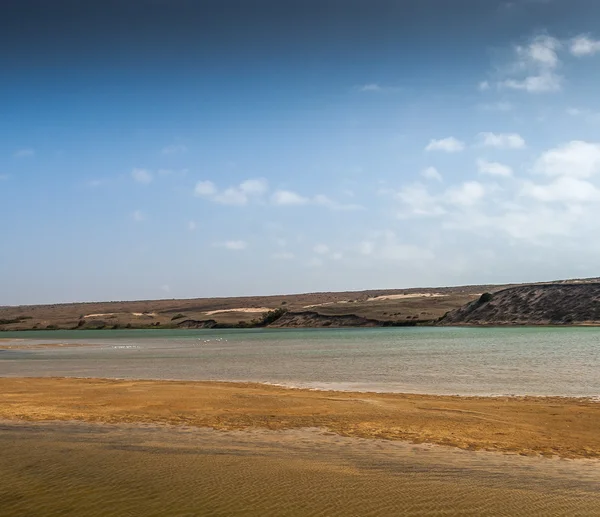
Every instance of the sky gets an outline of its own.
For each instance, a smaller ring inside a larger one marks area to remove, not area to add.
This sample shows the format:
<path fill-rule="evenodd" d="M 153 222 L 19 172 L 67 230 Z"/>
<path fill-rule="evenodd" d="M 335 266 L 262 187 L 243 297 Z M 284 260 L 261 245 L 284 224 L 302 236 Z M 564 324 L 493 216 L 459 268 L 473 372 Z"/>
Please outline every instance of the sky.
<path fill-rule="evenodd" d="M 0 11 L 0 305 L 88 301 L 233 296 L 539 281 L 600 276 L 600 23 L 600 3 L 595 0 L 220 0 L 88 0 L 3 0 Z"/>

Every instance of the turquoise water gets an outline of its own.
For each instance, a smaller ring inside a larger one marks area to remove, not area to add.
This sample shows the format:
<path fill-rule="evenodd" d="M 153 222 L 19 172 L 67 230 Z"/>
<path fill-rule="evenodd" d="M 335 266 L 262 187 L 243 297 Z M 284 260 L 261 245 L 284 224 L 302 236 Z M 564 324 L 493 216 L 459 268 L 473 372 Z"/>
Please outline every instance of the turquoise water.
<path fill-rule="evenodd" d="M 244 381 L 266 382 L 285 385 L 329 389 L 474 395 L 550 395 L 600 397 L 600 328 L 415 328 L 362 329 L 242 330 L 148 330 L 3 332 L 1 346 L 17 345 L 24 346 L 52 343 L 77 343 L 84 346 L 77 347 L 0 350 L 0 376 L 60 376 Z"/>

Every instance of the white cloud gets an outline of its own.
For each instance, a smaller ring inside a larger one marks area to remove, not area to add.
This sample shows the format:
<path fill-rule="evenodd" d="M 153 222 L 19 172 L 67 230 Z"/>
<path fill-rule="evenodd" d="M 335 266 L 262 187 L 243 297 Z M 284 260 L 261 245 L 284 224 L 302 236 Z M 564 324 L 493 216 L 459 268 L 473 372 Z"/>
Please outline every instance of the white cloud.
<path fill-rule="evenodd" d="M 410 264 L 422 264 L 431 260 L 434 256 L 431 250 L 406 242 L 402 242 L 394 231 L 388 230 L 375 232 L 368 240 L 362 241 L 359 247 L 359 252 L 363 255 L 369 257 L 370 261 L 379 259 L 380 260 L 394 262 L 404 262 Z"/>
<path fill-rule="evenodd" d="M 546 34 L 535 36 L 527 45 L 515 47 L 516 60 L 503 71 L 510 77 L 498 82 L 498 87 L 525 91 L 531 93 L 549 93 L 561 91 L 564 78 L 557 72 L 562 63 L 558 53 L 567 48 L 571 55 L 578 57 L 589 56 L 600 52 L 600 41 L 592 39 L 589 35 L 580 35 L 568 41 L 562 41 Z"/>
<path fill-rule="evenodd" d="M 556 38 L 546 35 L 539 35 L 526 47 L 517 46 L 517 52 L 523 60 L 529 60 L 543 67 L 550 68 L 556 68 L 560 62 L 556 51 L 562 47 L 562 43 Z"/>
<path fill-rule="evenodd" d="M 600 191 L 590 182 L 573 177 L 565 176 L 561 176 L 548 185 L 537 185 L 531 182 L 527 182 L 522 186 L 521 195 L 533 198 L 539 201 L 546 202 L 584 203 L 600 200 Z"/>
<path fill-rule="evenodd" d="M 593 110 L 574 108 L 568 108 L 566 111 L 567 114 L 573 117 L 580 117 L 584 118 L 587 122 L 600 122 L 600 113 L 592 111 Z"/>
<path fill-rule="evenodd" d="M 35 150 L 31 148 L 21 148 L 23 149 L 19 149 L 12 155 L 16 158 L 24 158 L 31 157 L 35 155 Z"/>
<path fill-rule="evenodd" d="M 600 40 L 595 40 L 591 39 L 588 35 L 579 35 L 571 40 L 569 50 L 574 56 L 579 57 L 593 55 L 600 52 Z"/>
<path fill-rule="evenodd" d="M 165 284 L 161 286 L 161 290 L 167 293 L 171 292 L 169 291 L 171 290 L 169 285 L 167 284 Z"/>
<path fill-rule="evenodd" d="M 187 151 L 187 147 L 185 145 L 181 144 L 172 144 L 163 148 L 161 151 L 162 154 L 165 155 L 181 154 Z"/>
<path fill-rule="evenodd" d="M 400 88 L 392 86 L 383 86 L 377 83 L 368 83 L 355 88 L 360 92 L 384 93 L 400 91 Z"/>
<path fill-rule="evenodd" d="M 296 193 L 292 191 L 286 190 L 279 190 L 274 192 L 271 199 L 274 204 L 282 206 L 286 205 L 304 205 L 309 203 L 309 199 Z"/>
<path fill-rule="evenodd" d="M 497 134 L 490 132 L 481 132 L 478 136 L 481 145 L 483 146 L 508 149 L 521 149 L 525 147 L 525 141 L 519 134 L 515 133 Z"/>
<path fill-rule="evenodd" d="M 540 154 L 534 164 L 531 172 L 539 174 L 536 179 L 505 181 L 501 188 L 494 182 L 467 181 L 461 184 L 453 185 L 441 192 L 436 192 L 436 184 L 412 184 L 401 189 L 395 196 L 401 203 L 400 218 L 421 217 L 418 233 L 424 236 L 424 242 L 433 244 L 453 239 L 451 231 L 465 232 L 473 239 L 483 239 L 489 243 L 498 243 L 502 237 L 514 246 L 519 241 L 524 241 L 523 246 L 541 246 L 559 249 L 576 244 L 595 232 L 600 216 L 600 143 L 572 141 Z M 480 159 L 477 163 L 480 173 L 495 176 L 508 176 L 510 168 L 503 164 Z M 357 244 L 356 251 L 368 257 L 381 256 L 381 239 L 369 238 Z M 394 246 L 389 246 L 388 256 L 395 255 Z"/>
<path fill-rule="evenodd" d="M 10 177 L 9 176 L 8 174 L 0 174 L 0 180 L 6 180 Z"/>
<path fill-rule="evenodd" d="M 510 77 L 499 82 L 497 87 L 525 91 L 531 93 L 547 93 L 559 91 L 562 86 L 563 78 L 555 72 L 561 63 L 557 52 L 563 47 L 562 42 L 556 38 L 546 35 L 537 35 L 526 46 L 515 46 L 516 60 L 506 68 L 505 72 L 510 75 L 519 77 Z"/>
<path fill-rule="evenodd" d="M 359 91 L 364 92 L 379 92 L 383 89 L 382 88 L 379 84 L 375 83 L 369 83 L 358 87 Z"/>
<path fill-rule="evenodd" d="M 439 172 L 435 167 L 430 166 L 425 169 L 421 171 L 421 176 L 426 179 L 437 180 L 435 181 L 442 182 L 443 180 L 442 176 Z"/>
<path fill-rule="evenodd" d="M 563 78 L 560 76 L 553 73 L 546 73 L 538 75 L 529 76 L 521 80 L 508 79 L 498 84 L 501 87 L 505 87 L 510 89 L 526 91 L 530 93 L 548 93 L 560 91 L 562 87 Z"/>
<path fill-rule="evenodd" d="M 261 195 L 267 192 L 268 188 L 268 184 L 267 180 L 263 178 L 257 179 L 250 179 L 243 182 L 239 185 L 239 190 L 244 193 L 248 195 Z"/>
<path fill-rule="evenodd" d="M 199 197 L 207 197 L 216 194 L 217 189 L 214 183 L 210 181 L 206 180 L 197 182 L 194 191 L 195 195 Z"/>
<path fill-rule="evenodd" d="M 490 85 L 489 81 L 485 80 L 487 81 L 481 81 L 478 85 L 478 89 L 481 91 L 486 91 L 490 89 Z"/>
<path fill-rule="evenodd" d="M 567 236 L 570 234 L 572 225 L 574 221 L 573 217 L 567 213 L 565 214 L 544 208 L 533 208 L 535 209 L 509 211 L 501 216 L 490 220 L 491 229 L 496 231 L 505 233 L 512 238 L 525 240 L 529 242 L 552 236 Z"/>
<path fill-rule="evenodd" d="M 507 177 L 512 176 L 513 172 L 510 167 L 497 162 L 489 162 L 480 158 L 477 162 L 478 171 L 482 174 L 486 174 L 494 176 Z"/>
<path fill-rule="evenodd" d="M 400 200 L 403 204 L 405 208 L 399 215 L 400 217 L 415 216 L 438 216 L 444 214 L 445 210 L 438 199 L 430 194 L 425 186 L 418 183 L 403 187 L 395 195 L 396 199 Z"/>
<path fill-rule="evenodd" d="M 148 184 L 153 181 L 152 173 L 145 169 L 134 168 L 131 173 L 132 178 L 137 182 L 143 184 Z"/>
<path fill-rule="evenodd" d="M 221 204 L 242 206 L 247 205 L 252 199 L 260 199 L 268 190 L 268 182 L 262 177 L 257 179 L 251 179 L 241 182 L 238 186 L 230 187 L 220 191 L 212 181 L 198 181 L 193 192 L 198 197 L 204 197 Z"/>
<path fill-rule="evenodd" d="M 230 240 L 222 242 L 216 243 L 213 245 L 217 247 L 222 247 L 229 250 L 234 251 L 240 251 L 245 250 L 248 246 L 247 242 L 242 240 Z"/>
<path fill-rule="evenodd" d="M 505 235 L 514 240 L 525 240 L 529 244 L 541 244 L 546 237 L 561 236 L 568 236 L 579 217 L 570 211 L 559 211 L 543 206 L 534 205 L 529 207 L 515 206 L 498 215 L 491 216 L 481 212 L 474 217 L 471 213 L 465 214 L 461 217 L 455 217 L 443 223 L 444 230 L 459 230 L 469 232 L 481 232 L 488 236 L 492 235 L 496 238 Z"/>
<path fill-rule="evenodd" d="M 145 220 L 146 219 L 145 214 L 141 211 L 139 210 L 135 210 L 132 215 L 133 220 L 136 222 L 141 222 Z"/>
<path fill-rule="evenodd" d="M 443 151 L 451 153 L 455 152 L 459 152 L 465 149 L 465 143 L 453 137 L 447 137 L 449 138 L 439 139 L 440 140 L 432 139 L 424 150 L 429 151 Z"/>
<path fill-rule="evenodd" d="M 221 204 L 228 205 L 235 205 L 242 206 L 248 204 L 248 197 L 247 193 L 240 189 L 234 187 L 230 187 L 219 193 L 214 196 L 214 201 Z"/>
<path fill-rule="evenodd" d="M 314 197 L 313 200 L 314 204 L 326 207 L 334 211 L 346 211 L 361 210 L 365 208 L 360 205 L 356 204 L 349 204 L 341 203 L 337 201 L 332 199 L 325 195 L 319 194 Z"/>
<path fill-rule="evenodd" d="M 447 190 L 444 195 L 444 200 L 451 204 L 463 207 L 473 206 L 483 199 L 485 195 L 485 188 L 481 183 L 474 181 L 464 182 L 460 187 L 452 187 Z"/>
<path fill-rule="evenodd" d="M 560 146 L 549 150 L 542 154 L 536 161 L 533 167 L 533 172 L 550 176 L 568 176 L 580 178 L 589 178 L 600 173 L 600 143 L 591 143 L 583 141 L 572 141 Z"/>
<path fill-rule="evenodd" d="M 188 229 L 191 231 L 195 231 L 197 227 L 197 223 L 194 221 L 192 220 L 188 222 Z"/>
<path fill-rule="evenodd" d="M 328 246 L 324 244 L 318 244 L 314 246 L 313 251 L 318 254 L 323 255 L 330 253 L 328 252 L 330 251 Z"/>
<path fill-rule="evenodd" d="M 220 190 L 210 181 L 201 181 L 196 184 L 194 192 L 197 197 L 204 197 L 221 204 L 242 206 L 246 205 L 251 201 L 263 201 L 263 197 L 269 192 L 269 186 L 267 180 L 263 178 L 245 180 L 236 186 Z M 270 202 L 277 206 L 300 206 L 309 204 L 323 206 L 331 210 L 339 211 L 364 209 L 361 205 L 341 203 L 322 194 L 315 195 L 312 199 L 290 190 L 277 190 L 270 195 Z"/>

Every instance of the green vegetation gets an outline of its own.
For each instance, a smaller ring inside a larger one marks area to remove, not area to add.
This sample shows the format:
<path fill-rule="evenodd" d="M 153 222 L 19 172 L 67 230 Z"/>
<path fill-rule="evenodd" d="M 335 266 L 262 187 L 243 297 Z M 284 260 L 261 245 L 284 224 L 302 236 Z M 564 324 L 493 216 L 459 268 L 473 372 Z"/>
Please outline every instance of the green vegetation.
<path fill-rule="evenodd" d="M 261 318 L 252 320 L 250 324 L 251 327 L 265 327 L 273 323 L 279 319 L 288 312 L 287 309 L 283 307 L 263 313 Z"/>

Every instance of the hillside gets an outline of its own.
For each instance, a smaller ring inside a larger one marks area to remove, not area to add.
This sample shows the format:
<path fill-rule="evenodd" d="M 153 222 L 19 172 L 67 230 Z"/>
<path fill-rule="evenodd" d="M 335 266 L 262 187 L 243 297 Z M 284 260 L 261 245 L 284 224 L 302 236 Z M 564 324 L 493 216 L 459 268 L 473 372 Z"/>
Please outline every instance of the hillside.
<path fill-rule="evenodd" d="M 59 329 L 165 328 L 208 328 L 218 326 L 251 326 L 260 321 L 264 314 L 278 309 L 287 311 L 286 317 L 276 326 L 356 326 L 394 324 L 414 324 L 418 322 L 433 322 L 448 312 L 478 298 L 482 292 L 507 287 L 489 285 L 452 287 L 361 291 L 357 292 L 338 292 L 269 296 L 109 302 L 102 302 L 0 307 L 0 330 Z"/>
<path fill-rule="evenodd" d="M 559 283 L 535 285 L 524 285 L 501 290 L 489 295 L 485 294 L 480 298 L 452 311 L 442 318 L 439 324 L 444 325 L 539 325 L 600 324 L 600 282 L 588 283 Z"/>
<path fill-rule="evenodd" d="M 61 329 L 176 328 L 252 327 L 261 326 L 282 327 L 360 327 L 365 326 L 446 325 L 572 324 L 600 323 L 600 279 L 558 281 L 545 284 L 501 285 L 488 285 L 347 292 L 329 292 L 270 296 L 102 302 L 0 307 L 0 331 Z M 480 300 L 483 293 L 494 293 L 491 301 Z"/>

